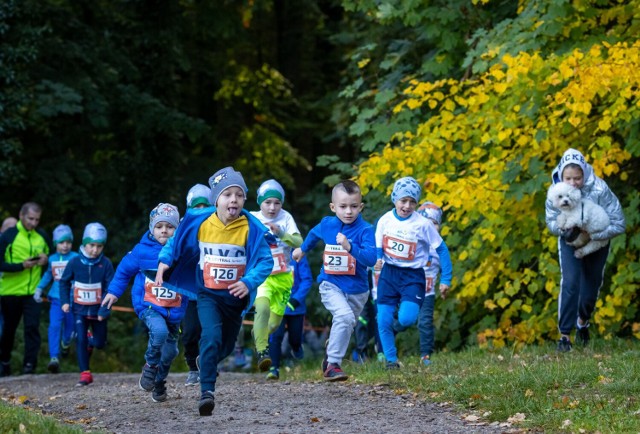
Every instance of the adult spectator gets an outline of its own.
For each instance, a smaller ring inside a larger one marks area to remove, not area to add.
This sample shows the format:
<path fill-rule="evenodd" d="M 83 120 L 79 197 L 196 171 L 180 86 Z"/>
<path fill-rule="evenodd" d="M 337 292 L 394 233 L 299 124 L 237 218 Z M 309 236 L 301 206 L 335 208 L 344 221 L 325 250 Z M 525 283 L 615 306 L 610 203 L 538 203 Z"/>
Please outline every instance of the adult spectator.
<path fill-rule="evenodd" d="M 39 331 L 40 304 L 35 301 L 33 296 L 43 270 L 48 261 L 48 255 L 51 250 L 51 242 L 43 231 L 37 228 L 42 212 L 41 208 L 36 202 L 27 202 L 20 209 L 19 220 L 15 227 L 6 230 L 0 237 L 0 271 L 2 275 L 0 279 L 0 307 L 4 320 L 2 336 L 0 340 L 0 376 L 10 375 L 10 362 L 17 326 L 24 315 L 24 343 L 23 374 L 35 373 L 41 339 Z"/>
<path fill-rule="evenodd" d="M 0 236 L 8 229 L 16 226 L 18 220 L 14 217 L 8 217 L 4 219 L 0 228 Z M 3 317 L 1 311 L 0 312 L 0 339 L 2 335 L 3 319 Z M 0 271 L 0 280 L 2 275 Z"/>

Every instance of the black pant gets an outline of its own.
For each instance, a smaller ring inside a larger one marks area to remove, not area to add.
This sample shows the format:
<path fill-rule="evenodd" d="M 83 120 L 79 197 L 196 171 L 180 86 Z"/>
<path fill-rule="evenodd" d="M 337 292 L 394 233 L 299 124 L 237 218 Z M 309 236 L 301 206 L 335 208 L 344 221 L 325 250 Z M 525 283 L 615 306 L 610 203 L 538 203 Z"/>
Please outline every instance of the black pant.
<path fill-rule="evenodd" d="M 189 300 L 185 315 L 182 322 L 182 341 L 184 348 L 185 359 L 190 371 L 197 371 L 196 359 L 199 354 L 199 342 L 201 334 L 201 325 L 199 319 L 196 301 Z"/>
<path fill-rule="evenodd" d="M 30 364 L 35 368 L 37 364 L 37 359 L 41 342 L 39 328 L 41 305 L 35 301 L 31 295 L 21 296 L 0 296 L 0 304 L 4 320 L 2 336 L 0 339 L 0 362 L 9 364 L 15 340 L 15 334 L 21 319 L 24 315 L 24 354 L 23 365 Z"/>

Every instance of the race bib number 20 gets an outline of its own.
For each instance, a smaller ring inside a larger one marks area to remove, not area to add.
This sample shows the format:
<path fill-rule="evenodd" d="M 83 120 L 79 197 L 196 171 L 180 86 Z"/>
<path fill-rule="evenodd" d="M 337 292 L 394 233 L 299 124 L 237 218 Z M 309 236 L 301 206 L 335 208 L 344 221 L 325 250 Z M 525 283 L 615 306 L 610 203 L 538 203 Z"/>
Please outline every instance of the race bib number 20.
<path fill-rule="evenodd" d="M 408 260 L 410 261 L 414 259 L 417 247 L 417 243 L 414 241 L 405 240 L 387 235 L 383 235 L 383 251 L 390 257 L 402 260 Z"/>

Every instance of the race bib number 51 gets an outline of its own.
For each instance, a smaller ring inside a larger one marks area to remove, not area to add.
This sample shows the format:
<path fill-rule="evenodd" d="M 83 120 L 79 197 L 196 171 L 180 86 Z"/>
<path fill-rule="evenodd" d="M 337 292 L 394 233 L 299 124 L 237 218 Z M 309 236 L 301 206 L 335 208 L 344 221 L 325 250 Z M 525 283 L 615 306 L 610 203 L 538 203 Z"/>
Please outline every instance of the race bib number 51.
<path fill-rule="evenodd" d="M 325 248 L 323 258 L 324 271 L 326 274 L 339 275 L 356 275 L 356 259 L 351 255 L 340 245 L 326 245 Z"/>
<path fill-rule="evenodd" d="M 246 264 L 246 257 L 225 257 L 213 255 L 205 255 L 203 267 L 203 279 L 205 287 L 210 289 L 227 290 L 230 285 L 240 280 L 244 275 Z"/>

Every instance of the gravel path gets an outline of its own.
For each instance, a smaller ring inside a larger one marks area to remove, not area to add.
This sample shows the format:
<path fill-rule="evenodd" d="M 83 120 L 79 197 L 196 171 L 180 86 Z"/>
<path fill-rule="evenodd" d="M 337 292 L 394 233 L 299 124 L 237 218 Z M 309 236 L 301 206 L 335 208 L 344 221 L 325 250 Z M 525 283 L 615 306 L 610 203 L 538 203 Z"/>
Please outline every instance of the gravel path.
<path fill-rule="evenodd" d="M 296 382 L 283 381 L 271 382 L 263 379 L 261 374 L 221 373 L 217 384 L 216 407 L 212 417 L 199 417 L 197 409 L 200 387 L 185 387 L 184 382 L 186 374 L 171 374 L 167 380 L 169 399 L 163 403 L 153 403 L 150 394 L 138 389 L 138 374 L 94 374 L 94 384 L 80 388 L 74 387 L 78 374 L 60 374 L 26 375 L 0 379 L 0 396 L 5 402 L 42 412 L 64 422 L 77 425 L 86 431 L 99 430 L 116 433 L 268 433 L 487 433 L 518 432 L 506 424 L 490 424 L 477 420 L 475 416 L 464 415 L 454 412 L 446 405 L 425 402 L 410 394 L 398 394 L 385 385 L 374 386 L 358 384 L 351 380 L 341 383 L 327 383 L 322 381 Z"/>

